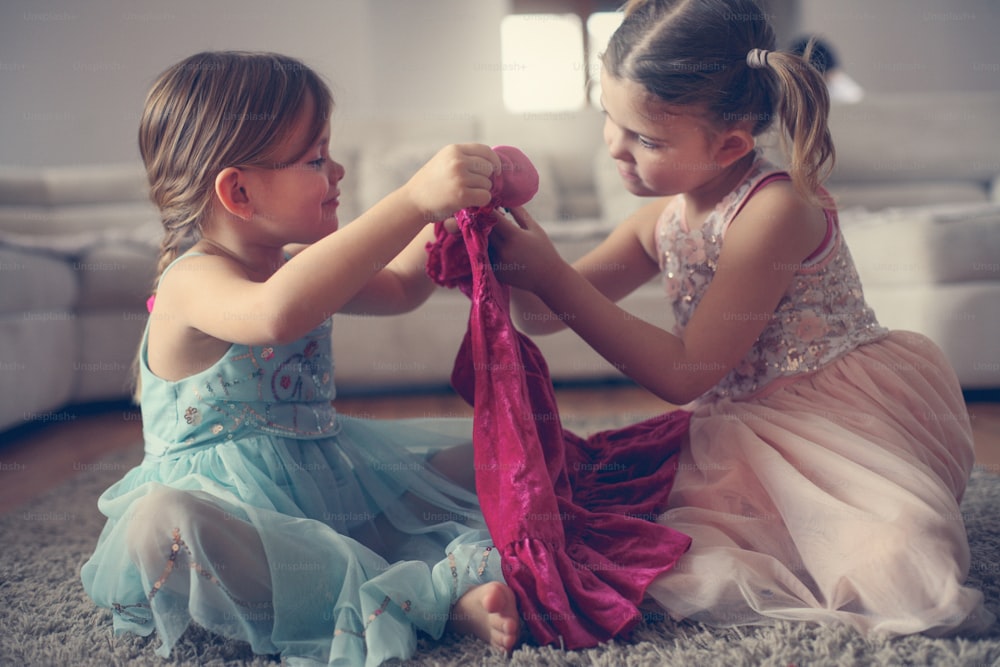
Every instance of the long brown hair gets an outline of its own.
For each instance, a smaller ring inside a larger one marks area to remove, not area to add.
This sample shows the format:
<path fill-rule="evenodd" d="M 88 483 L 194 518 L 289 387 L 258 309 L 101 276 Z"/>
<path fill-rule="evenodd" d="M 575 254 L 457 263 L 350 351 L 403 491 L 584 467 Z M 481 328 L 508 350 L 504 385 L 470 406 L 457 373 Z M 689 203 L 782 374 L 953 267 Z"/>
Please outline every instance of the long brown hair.
<path fill-rule="evenodd" d="M 185 247 L 198 239 L 201 226 L 213 200 L 215 176 L 228 166 L 263 166 L 275 163 L 276 154 L 302 112 L 305 98 L 310 92 L 317 107 L 312 132 L 315 138 L 328 122 L 334 101 L 328 87 L 311 69 L 296 59 L 274 53 L 204 52 L 189 57 L 162 72 L 148 93 L 138 132 L 139 149 L 147 171 L 151 199 L 160 211 L 164 230 L 157 276 Z"/>
<path fill-rule="evenodd" d="M 222 51 L 197 53 L 168 68 L 157 78 L 147 96 L 138 131 L 139 150 L 146 169 L 152 201 L 159 210 L 164 230 L 156 274 L 156 282 L 170 263 L 200 238 L 203 224 L 213 205 L 216 175 L 229 166 L 275 166 L 279 152 L 303 112 L 306 99 L 310 96 L 316 106 L 310 136 L 316 139 L 329 122 L 334 100 L 328 86 L 315 72 L 297 59 L 272 53 Z"/>
<path fill-rule="evenodd" d="M 764 11 L 753 0 L 631 0 L 624 6 L 624 20 L 612 37 L 603 56 L 603 66 L 611 76 L 640 83 L 651 95 L 670 105 L 703 107 L 716 127 L 725 128 L 748 121 L 753 135 L 760 136 L 778 119 L 789 157 L 789 172 L 796 189 L 810 201 L 825 205 L 830 203 L 819 194 L 819 187 L 832 169 L 836 154 L 828 127 L 829 97 L 823 75 L 809 63 L 809 49 L 801 56 L 775 50 L 775 35 Z M 754 48 L 768 51 L 767 57 L 751 68 L 747 56 Z"/>

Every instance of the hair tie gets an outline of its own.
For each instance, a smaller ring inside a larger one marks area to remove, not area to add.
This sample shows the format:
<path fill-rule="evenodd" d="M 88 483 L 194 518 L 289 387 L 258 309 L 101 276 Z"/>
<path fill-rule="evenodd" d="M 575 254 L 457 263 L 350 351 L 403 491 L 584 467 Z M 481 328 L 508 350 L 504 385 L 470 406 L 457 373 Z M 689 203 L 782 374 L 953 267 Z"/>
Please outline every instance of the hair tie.
<path fill-rule="evenodd" d="M 747 65 L 753 69 L 762 69 L 768 66 L 768 57 L 769 51 L 764 49 L 754 48 L 749 51 L 746 58 Z"/>

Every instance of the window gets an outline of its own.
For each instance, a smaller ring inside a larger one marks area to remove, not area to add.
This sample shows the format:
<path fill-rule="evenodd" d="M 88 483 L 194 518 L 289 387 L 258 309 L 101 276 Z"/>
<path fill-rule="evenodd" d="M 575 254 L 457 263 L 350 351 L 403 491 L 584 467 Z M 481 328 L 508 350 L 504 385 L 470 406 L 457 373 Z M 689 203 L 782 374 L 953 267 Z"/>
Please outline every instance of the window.
<path fill-rule="evenodd" d="M 600 108 L 600 59 L 612 35 L 621 23 L 623 15 L 619 12 L 598 12 L 590 15 L 587 20 L 587 44 L 589 60 L 588 79 L 589 102 L 592 106 Z"/>
<path fill-rule="evenodd" d="M 503 99 L 508 110 L 517 112 L 536 111 L 563 111 L 580 108 L 584 104 L 586 76 L 582 55 L 582 27 L 578 16 L 571 14 L 514 14 L 504 18 L 501 27 L 501 44 Z"/>
<path fill-rule="evenodd" d="M 514 13 L 504 18 L 501 25 L 501 51 L 503 98 L 506 109 L 515 112 L 551 112 L 575 110 L 590 105 L 599 106 L 599 57 L 621 20 L 620 12 L 589 12 L 582 16 L 580 12 L 568 13 Z"/>

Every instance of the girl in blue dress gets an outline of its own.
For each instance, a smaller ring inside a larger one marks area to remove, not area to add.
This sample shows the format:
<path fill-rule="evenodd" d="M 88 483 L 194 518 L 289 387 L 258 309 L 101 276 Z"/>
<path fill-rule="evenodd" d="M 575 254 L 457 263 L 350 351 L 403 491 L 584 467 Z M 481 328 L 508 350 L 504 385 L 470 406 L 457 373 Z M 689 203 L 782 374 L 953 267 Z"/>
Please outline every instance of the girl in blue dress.
<path fill-rule="evenodd" d="M 215 52 L 194 55 L 163 72 L 148 95 L 139 131 L 140 149 L 165 230 L 156 290 L 138 358 L 145 459 L 100 497 L 99 508 L 109 518 L 94 553 L 82 570 L 83 586 L 97 604 L 112 609 L 115 630 L 160 635 L 159 655 L 166 656 L 192 621 L 225 637 L 246 641 L 257 654 L 280 654 L 290 664 L 373 664 L 414 654 L 417 629 L 435 638 L 447 630 L 476 635 L 510 651 L 521 629 L 513 593 L 507 588 L 472 490 L 471 421 L 437 420 L 371 421 L 337 415 L 330 402 L 334 397 L 331 316 L 338 311 L 388 314 L 413 309 L 434 289 L 423 270 L 424 246 L 433 234 L 427 222 L 490 200 L 491 175 L 501 164 L 487 146 L 474 144 L 446 146 L 402 187 L 338 232 L 339 185 L 345 169 L 329 157 L 331 94 L 320 78 L 301 62 L 277 54 Z"/>

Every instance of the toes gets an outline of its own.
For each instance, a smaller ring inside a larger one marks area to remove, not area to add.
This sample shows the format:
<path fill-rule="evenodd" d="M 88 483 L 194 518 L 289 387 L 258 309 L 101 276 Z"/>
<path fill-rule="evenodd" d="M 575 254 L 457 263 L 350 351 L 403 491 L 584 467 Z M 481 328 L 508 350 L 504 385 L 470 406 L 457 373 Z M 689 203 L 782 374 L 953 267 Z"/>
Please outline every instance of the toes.
<path fill-rule="evenodd" d="M 498 584 L 494 585 L 488 584 L 484 584 L 488 587 L 484 592 L 481 602 L 484 610 L 491 614 L 503 611 L 507 601 L 505 596 L 506 591 L 503 586 Z"/>

